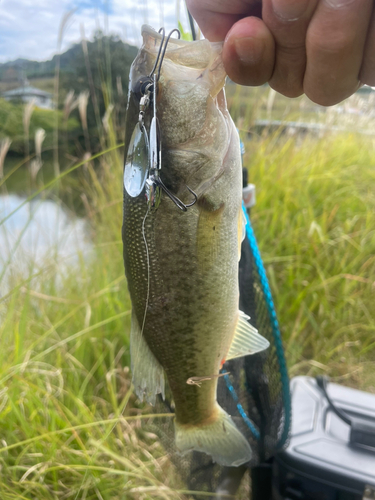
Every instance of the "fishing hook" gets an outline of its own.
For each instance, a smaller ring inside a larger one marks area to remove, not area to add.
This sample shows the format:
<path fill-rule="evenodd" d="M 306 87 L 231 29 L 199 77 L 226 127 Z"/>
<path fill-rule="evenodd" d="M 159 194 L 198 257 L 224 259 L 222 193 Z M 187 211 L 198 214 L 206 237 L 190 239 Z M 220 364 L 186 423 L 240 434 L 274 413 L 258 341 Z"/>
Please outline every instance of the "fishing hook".
<path fill-rule="evenodd" d="M 194 200 L 190 203 L 189 204 L 185 204 L 167 188 L 163 182 L 160 177 L 157 177 L 156 182 L 163 190 L 166 194 L 176 205 L 179 208 L 183 211 L 186 212 L 188 208 L 192 206 L 196 203 L 198 198 L 196 193 L 190 188 L 186 184 L 186 187 L 190 193 L 194 196 Z"/>
<path fill-rule="evenodd" d="M 190 193 L 194 196 L 194 200 L 188 204 L 185 204 L 167 188 L 159 176 L 159 175 L 157 170 L 149 176 L 146 182 L 146 197 L 150 210 L 156 210 L 160 204 L 161 198 L 161 190 L 163 190 L 167 196 L 171 199 L 180 210 L 186 212 L 188 208 L 194 205 L 197 201 L 197 197 L 196 193 L 187 186 L 186 187 Z"/>

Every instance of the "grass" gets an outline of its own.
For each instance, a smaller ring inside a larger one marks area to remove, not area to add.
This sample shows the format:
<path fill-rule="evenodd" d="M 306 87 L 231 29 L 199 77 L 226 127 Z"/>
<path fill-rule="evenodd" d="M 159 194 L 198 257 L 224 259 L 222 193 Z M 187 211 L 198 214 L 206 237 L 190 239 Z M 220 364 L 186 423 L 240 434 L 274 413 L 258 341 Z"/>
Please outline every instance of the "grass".
<path fill-rule="evenodd" d="M 150 408 L 140 404 L 133 395 L 129 370 L 130 303 L 123 271 L 120 231 L 122 220 L 122 164 L 120 150 L 112 150 L 96 159 L 96 169 L 91 161 L 78 168 L 80 174 L 69 187 L 73 199 L 82 199 L 94 247 L 92 254 L 79 257 L 79 266 L 61 266 L 54 260 L 30 267 L 30 278 L 21 277 L 14 269 L 7 290 L 0 299 L 0 496 L 1 500 L 20 499 L 172 499 L 189 497 L 157 438 L 142 422 L 172 417 L 152 414 Z M 375 269 L 375 142 L 371 139 L 347 133 L 339 135 L 327 135 L 322 139 L 266 135 L 245 140 L 245 164 L 257 189 L 257 204 L 252 211 L 252 219 L 273 291 L 283 335 L 291 375 L 326 373 L 338 381 L 375 393 L 375 315 L 374 311 Z M 249 105 L 241 111 L 241 91 L 229 98 L 238 126 L 243 127 L 265 111 L 287 117 L 282 98 L 267 108 L 268 96 L 252 100 L 261 104 L 257 112 Z M 247 484 L 238 498 L 248 498 Z M 294 101 L 287 105 L 299 110 L 300 105 Z M 108 145 L 114 147 L 115 139 L 109 136 Z M 52 197 L 54 185 L 50 185 L 47 191 Z"/>
<path fill-rule="evenodd" d="M 284 338 L 291 375 L 325 373 L 348 384 L 375 392 L 375 372 L 373 368 L 375 359 L 375 312 L 374 308 L 375 278 L 375 197 L 373 188 L 375 177 L 375 142 L 353 134 L 329 135 L 319 141 L 307 138 L 301 145 L 294 139 L 284 140 L 277 137 L 257 139 L 247 144 L 247 161 L 251 181 L 257 185 L 257 202 L 252 219 L 272 286 Z"/>
<path fill-rule="evenodd" d="M 374 135 L 373 125 L 375 113 L 375 93 L 357 93 L 342 103 L 328 108 L 315 104 L 304 95 L 294 99 L 290 99 L 274 92 L 268 85 L 252 88 L 239 86 L 229 83 L 226 91 L 228 104 L 232 115 L 239 129 L 244 132 L 250 130 L 254 132 L 253 126 L 257 120 L 300 122 L 311 124 L 317 124 L 327 128 L 337 127 L 341 129 L 349 131 L 358 129 L 370 135 Z"/>
<path fill-rule="evenodd" d="M 141 430 L 141 418 L 146 418 L 150 410 L 137 404 L 133 395 L 129 375 L 128 335 L 130 324 L 130 306 L 123 270 L 120 234 L 122 212 L 121 203 L 122 191 L 119 161 L 114 171 L 104 166 L 100 178 L 89 165 L 83 189 L 90 199 L 88 218 L 95 246 L 92 256 L 81 256 L 78 274 L 76 266 L 61 276 L 58 265 L 52 261 L 29 271 L 38 278 L 23 280 L 12 274 L 12 288 L 1 300 L 0 409 L 1 446 L 0 453 L 0 499 L 23 498 L 53 499 L 58 498 L 123 498 L 129 491 L 163 487 L 160 494 L 151 495 L 155 498 L 180 498 L 178 493 L 169 494 L 170 472 L 165 455 L 154 434 Z M 107 161 L 112 160 L 114 155 L 108 154 Z"/>

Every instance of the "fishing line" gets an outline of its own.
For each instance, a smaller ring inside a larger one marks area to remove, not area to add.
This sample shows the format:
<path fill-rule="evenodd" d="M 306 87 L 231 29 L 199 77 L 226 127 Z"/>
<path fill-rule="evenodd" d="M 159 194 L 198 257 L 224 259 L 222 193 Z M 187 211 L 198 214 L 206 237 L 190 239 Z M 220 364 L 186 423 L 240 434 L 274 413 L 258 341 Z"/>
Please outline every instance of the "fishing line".
<path fill-rule="evenodd" d="M 146 300 L 143 321 L 140 334 L 141 338 L 143 334 L 145 323 L 149 301 L 150 287 L 150 270 L 149 251 L 147 242 L 145 234 L 145 223 L 147 216 L 148 216 L 150 207 L 147 204 L 147 210 L 144 218 L 142 224 L 142 236 L 144 241 L 146 252 L 147 274 L 147 287 Z"/>
<path fill-rule="evenodd" d="M 147 205 L 147 210 L 142 222 L 142 237 L 145 245 L 146 255 L 147 279 L 147 286 L 145 306 L 142 324 L 140 331 L 140 335 L 139 339 L 142 340 L 145 324 L 149 302 L 150 288 L 150 267 L 149 250 L 145 232 L 145 225 L 146 219 L 149 213 L 150 209 L 149 205 Z M 133 366 L 137 366 L 137 364 L 141 347 L 141 343 L 140 341 L 138 347 L 138 351 L 136 354 L 136 359 Z"/>

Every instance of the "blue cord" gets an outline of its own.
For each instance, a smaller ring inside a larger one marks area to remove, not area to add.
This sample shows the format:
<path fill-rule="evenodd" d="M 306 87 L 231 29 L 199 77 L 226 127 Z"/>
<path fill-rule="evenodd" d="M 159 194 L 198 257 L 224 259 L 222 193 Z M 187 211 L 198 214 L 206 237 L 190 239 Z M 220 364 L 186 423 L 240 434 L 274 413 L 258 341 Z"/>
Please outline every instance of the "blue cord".
<path fill-rule="evenodd" d="M 254 259 L 255 264 L 260 280 L 272 328 L 272 332 L 275 344 L 281 378 L 283 403 L 285 411 L 285 420 L 282 434 L 277 444 L 277 448 L 282 448 L 288 438 L 291 422 L 291 399 L 289 387 L 289 380 L 280 331 L 276 313 L 270 288 L 255 236 L 245 205 L 241 204 L 246 220 L 246 234 L 250 244 L 250 248 Z"/>
<path fill-rule="evenodd" d="M 256 429 L 254 425 L 248 417 L 243 407 L 239 401 L 239 399 L 235 390 L 230 380 L 228 373 L 224 369 L 220 372 L 223 373 L 226 384 L 237 406 L 237 408 L 241 416 L 253 435 L 258 441 L 260 438 L 260 434 L 258 430 Z"/>

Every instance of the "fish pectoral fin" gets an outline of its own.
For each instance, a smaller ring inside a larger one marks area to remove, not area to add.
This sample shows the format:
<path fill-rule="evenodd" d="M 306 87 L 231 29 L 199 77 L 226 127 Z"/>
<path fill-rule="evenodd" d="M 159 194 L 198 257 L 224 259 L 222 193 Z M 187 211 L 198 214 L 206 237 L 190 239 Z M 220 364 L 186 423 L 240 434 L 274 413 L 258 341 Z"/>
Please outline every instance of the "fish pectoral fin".
<path fill-rule="evenodd" d="M 139 326 L 140 325 L 133 310 L 131 321 L 130 347 L 131 361 L 132 379 L 136 394 L 142 402 L 144 398 L 150 404 L 155 405 L 157 394 L 161 393 L 164 400 L 165 383 L 164 378 L 164 370 L 153 354 L 148 346 Z"/>
<path fill-rule="evenodd" d="M 252 456 L 252 450 L 247 440 L 242 433 L 238 430 L 230 416 L 220 407 L 217 405 L 215 418 L 211 418 L 207 424 L 193 425 L 183 425 L 175 421 L 176 446 L 178 451 L 183 454 L 193 450 L 203 452 L 211 456 L 213 461 L 224 466 L 239 466 L 249 461 Z"/>
<path fill-rule="evenodd" d="M 240 310 L 235 332 L 226 360 L 227 360 L 252 354 L 263 351 L 269 347 L 269 341 L 259 334 L 256 328 L 251 325 L 248 321 L 249 317 Z"/>

